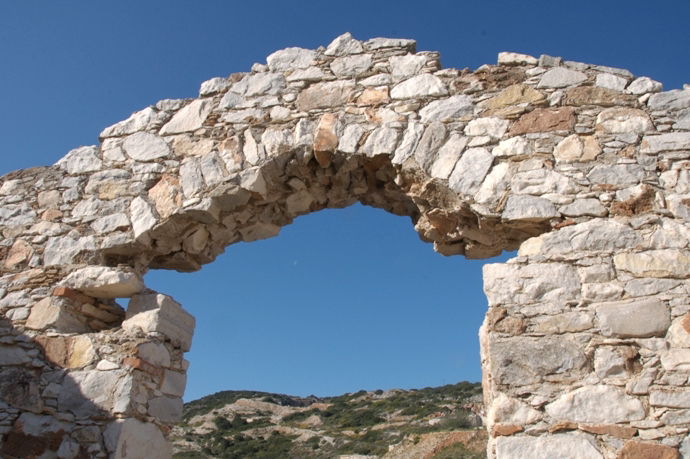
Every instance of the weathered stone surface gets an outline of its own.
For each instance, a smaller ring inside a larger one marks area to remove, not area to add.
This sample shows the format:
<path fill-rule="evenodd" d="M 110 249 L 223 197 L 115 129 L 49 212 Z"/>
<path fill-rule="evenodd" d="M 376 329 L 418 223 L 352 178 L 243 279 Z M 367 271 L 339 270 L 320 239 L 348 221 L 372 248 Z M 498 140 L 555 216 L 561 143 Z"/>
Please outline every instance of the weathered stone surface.
<path fill-rule="evenodd" d="M 344 103 L 348 102 L 353 92 L 354 86 L 350 81 L 335 81 L 331 82 L 318 83 L 309 87 L 300 93 L 297 99 L 297 104 L 300 110 L 306 111 L 321 108 L 325 108 L 343 105 Z"/>
<path fill-rule="evenodd" d="M 33 250 L 30 244 L 21 239 L 17 239 L 12 245 L 3 263 L 5 268 L 10 270 L 27 261 L 28 261 L 33 254 Z"/>
<path fill-rule="evenodd" d="M 568 105 L 578 106 L 589 105 L 596 105 L 608 107 L 616 106 L 633 105 L 636 103 L 636 97 L 614 90 L 601 87 L 591 86 L 584 86 L 568 89 L 566 92 L 564 103 Z"/>
<path fill-rule="evenodd" d="M 194 101 L 177 112 L 170 121 L 161 128 L 160 135 L 167 135 L 193 131 L 202 127 L 203 123 L 210 112 L 212 108 L 211 100 L 205 99 L 199 99 Z"/>
<path fill-rule="evenodd" d="M 152 201 L 158 214 L 162 218 L 166 218 L 173 214 L 182 204 L 182 189 L 178 178 L 168 174 L 164 174 L 161 178 L 148 192 L 149 199 Z"/>
<path fill-rule="evenodd" d="M 574 134 L 567 137 L 558 144 L 554 149 L 554 156 L 557 161 L 566 163 L 575 162 L 585 162 L 594 160 L 600 153 L 601 149 L 595 137 L 593 136 L 580 136 Z"/>
<path fill-rule="evenodd" d="M 348 32 L 338 37 L 331 42 L 323 53 L 328 56 L 339 56 L 351 54 L 355 54 L 363 52 L 363 45 L 357 40 Z"/>
<path fill-rule="evenodd" d="M 478 118 L 469 122 L 464 131 L 467 136 L 489 136 L 493 138 L 501 138 L 507 130 L 509 121 L 494 117 L 487 117 L 485 118 Z"/>
<path fill-rule="evenodd" d="M 547 71 L 547 72 L 543 74 L 537 86 L 539 88 L 561 88 L 579 84 L 587 80 L 587 75 L 581 72 L 561 67 L 557 67 Z"/>
<path fill-rule="evenodd" d="M 690 371 L 690 349 L 670 349 L 661 353 L 661 363 L 663 368 L 668 371 Z"/>
<path fill-rule="evenodd" d="M 294 69 L 307 68 L 313 65 L 316 54 L 313 50 L 295 47 L 292 47 L 274 52 L 267 57 L 267 63 L 269 68 L 274 71 L 284 71 Z"/>
<path fill-rule="evenodd" d="M 390 71 L 394 81 L 399 81 L 419 73 L 427 62 L 426 56 L 409 54 L 404 56 L 392 56 L 389 60 Z"/>
<path fill-rule="evenodd" d="M 598 385 L 596 386 L 585 386 L 563 395 L 553 402 L 547 405 L 545 409 L 548 415 L 558 420 L 588 423 L 609 423 L 628 422 L 645 418 L 644 407 L 640 400 L 635 397 L 626 395 L 621 389 L 613 386 Z M 603 406 L 608 408 L 602 411 Z"/>
<path fill-rule="evenodd" d="M 133 199 L 130 205 L 130 218 L 135 239 L 138 238 L 143 234 L 154 227 L 157 222 L 157 219 L 151 206 L 144 198 L 138 197 Z"/>
<path fill-rule="evenodd" d="M 497 95 L 479 104 L 486 109 L 497 109 L 512 105 L 527 104 L 540 105 L 546 102 L 546 96 L 541 92 L 529 86 L 522 84 L 514 84 L 504 89 Z"/>
<path fill-rule="evenodd" d="M 593 168 L 587 176 L 590 181 L 595 184 L 627 186 L 634 185 L 640 183 L 644 176 L 644 171 L 637 165 L 620 164 L 618 165 L 598 165 Z"/>
<path fill-rule="evenodd" d="M 442 147 L 438 151 L 437 156 L 432 165 L 430 172 L 432 177 L 442 179 L 448 179 L 462 153 L 467 145 L 468 141 L 467 138 L 457 133 L 453 133 Z"/>
<path fill-rule="evenodd" d="M 430 74 L 422 74 L 410 78 L 400 83 L 392 88 L 390 94 L 392 99 L 403 99 L 442 96 L 448 94 L 447 89 L 440 78 Z"/>
<path fill-rule="evenodd" d="M 116 298 L 129 297 L 143 289 L 144 285 L 139 276 L 135 273 L 129 270 L 99 266 L 92 266 L 77 270 L 72 273 L 65 279 L 64 284 L 69 287 L 80 291 L 86 295 L 98 298 Z"/>
<path fill-rule="evenodd" d="M 656 443 L 646 443 L 632 440 L 627 442 L 619 452 L 618 455 L 618 459 L 679 459 L 678 451 L 674 448 Z"/>
<path fill-rule="evenodd" d="M 651 390 L 650 393 L 649 403 L 653 406 L 661 406 L 673 408 L 690 408 L 690 391 L 681 389 L 682 390 Z"/>
<path fill-rule="evenodd" d="M 614 134 L 632 133 L 641 134 L 654 129 L 653 125 L 648 115 L 643 110 L 631 108 L 616 107 L 603 110 L 597 115 L 596 124 L 597 130 L 605 133 Z"/>
<path fill-rule="evenodd" d="M 529 55 L 511 52 L 499 52 L 498 57 L 498 64 L 509 65 L 537 65 L 538 60 L 532 56 Z"/>
<path fill-rule="evenodd" d="M 633 94 L 639 95 L 647 93 L 653 93 L 661 91 L 663 87 L 661 83 L 653 80 L 648 77 L 639 77 L 630 83 L 627 88 L 627 91 Z"/>
<path fill-rule="evenodd" d="M 84 146 L 72 150 L 55 165 L 74 175 L 97 171 L 102 169 L 102 162 L 98 155 L 98 149 L 94 146 Z"/>
<path fill-rule="evenodd" d="M 199 93 L 200 96 L 207 96 L 212 95 L 223 92 L 229 89 L 232 85 L 232 81 L 226 78 L 216 77 L 203 82 L 200 86 Z"/>
<path fill-rule="evenodd" d="M 501 141 L 497 146 L 493 148 L 492 153 L 494 156 L 501 157 L 521 156 L 530 153 L 530 148 L 528 142 L 524 137 L 513 137 Z"/>
<path fill-rule="evenodd" d="M 551 375 L 574 378 L 582 374 L 587 364 L 587 359 L 581 347 L 573 340 L 567 337 L 548 336 L 540 338 L 518 337 L 495 340 L 490 343 L 488 351 L 489 365 L 492 376 L 497 384 L 517 386 L 539 383 Z M 513 365 L 515 361 L 520 361 L 520 365 Z"/>
<path fill-rule="evenodd" d="M 371 66 L 373 62 L 371 54 L 362 54 L 358 55 L 354 55 L 335 58 L 330 65 L 330 68 L 337 77 L 356 77 L 367 71 Z"/>
<path fill-rule="evenodd" d="M 87 331 L 88 327 L 77 318 L 74 313 L 70 311 L 66 303 L 58 298 L 47 297 L 34 304 L 31 308 L 31 312 L 26 322 L 26 327 L 32 329 L 40 330 L 49 328 L 64 333 L 82 333 Z"/>
<path fill-rule="evenodd" d="M 688 268 L 690 265 L 690 255 L 687 251 L 671 249 L 663 249 L 659 250 L 651 250 L 643 252 L 636 252 L 622 253 L 615 255 L 614 260 L 617 269 L 626 271 L 637 277 L 653 277 L 686 278 L 690 276 Z"/>
<path fill-rule="evenodd" d="M 560 131 L 571 131 L 575 123 L 575 118 L 573 109 L 569 107 L 564 108 L 554 109 L 544 108 L 536 109 L 520 117 L 513 125 L 510 130 L 510 135 L 513 136 L 527 133 Z"/>
<path fill-rule="evenodd" d="M 373 130 L 360 150 L 368 156 L 373 156 L 381 154 L 392 154 L 396 148 L 399 135 L 399 131 L 396 129 L 384 127 Z"/>
<path fill-rule="evenodd" d="M 330 163 L 331 158 L 339 143 L 336 130 L 336 124 L 337 120 L 336 116 L 330 113 L 325 113 L 321 118 L 317 127 L 313 145 L 314 154 L 316 159 L 322 167 L 327 167 Z"/>
<path fill-rule="evenodd" d="M 103 437 L 106 448 L 112 455 L 112 459 L 123 459 L 131 457 L 133 452 L 140 457 L 150 459 L 166 459 L 172 456 L 172 451 L 169 443 L 168 443 L 158 427 L 150 423 L 145 423 L 133 418 L 127 418 L 118 420 L 113 422 L 105 429 Z"/>
<path fill-rule="evenodd" d="M 623 91 L 628 83 L 627 79 L 613 74 L 607 73 L 601 73 L 597 75 L 595 82 L 596 86 L 613 90 L 618 91 Z"/>
<path fill-rule="evenodd" d="M 130 395 L 124 380 L 132 377 L 127 375 L 125 370 L 101 371 L 96 370 L 90 371 L 72 371 L 64 380 L 58 399 L 58 408 L 62 411 L 69 411 L 79 417 L 86 417 L 97 415 L 103 410 L 107 411 L 112 410 L 115 404 L 120 403 L 122 399 L 129 400 Z"/>
<path fill-rule="evenodd" d="M 596 447 L 594 441 L 590 436 L 577 433 L 565 433 L 542 437 L 522 436 L 499 437 L 496 441 L 496 457 L 503 459 L 533 459 L 556 458 L 581 459 L 600 459 L 604 457 Z"/>
<path fill-rule="evenodd" d="M 431 102 L 426 106 L 420 110 L 421 122 L 428 123 L 438 121 L 446 121 L 472 114 L 474 105 L 471 97 L 464 95 L 456 95 L 449 98 Z"/>
<path fill-rule="evenodd" d="M 182 309 L 180 305 L 168 296 L 156 293 L 144 293 L 133 296 L 128 306 L 126 319 L 122 324 L 122 328 L 128 331 L 140 329 L 146 333 L 155 332 L 162 333 L 174 342 L 178 343 L 183 350 L 187 351 L 191 346 L 191 338 L 194 330 L 195 322 L 194 318 Z"/>
<path fill-rule="evenodd" d="M 641 142 L 640 151 L 649 154 L 654 154 L 665 151 L 670 151 L 690 149 L 690 132 L 674 132 L 670 133 L 665 133 L 654 135 L 645 136 Z"/>
<path fill-rule="evenodd" d="M 170 353 L 164 345 L 158 343 L 149 342 L 138 345 L 137 352 L 138 356 L 153 365 L 163 367 L 169 367 L 171 363 Z"/>
<path fill-rule="evenodd" d="M 170 153 L 170 149 L 165 141 L 161 138 L 153 134 L 146 132 L 137 132 L 127 137 L 123 143 L 123 149 L 130 158 L 140 161 L 152 161 L 160 158 L 167 157 Z"/>
<path fill-rule="evenodd" d="M 477 192 L 492 164 L 494 159 L 493 155 L 486 148 L 471 148 L 464 152 L 456 164 L 454 169 L 449 179 L 449 184 L 450 188 L 457 192 L 462 194 L 471 195 Z"/>
<path fill-rule="evenodd" d="M 488 409 L 487 416 L 489 424 L 500 423 L 522 425 L 534 423 L 542 418 L 541 412 L 514 398 L 509 397 L 501 392 L 492 402 Z"/>
<path fill-rule="evenodd" d="M 662 301 L 651 299 L 636 299 L 603 303 L 594 306 L 601 332 L 605 336 L 630 337 L 641 337 L 664 336 L 670 324 L 669 309 Z"/>
<path fill-rule="evenodd" d="M 603 217 L 607 215 L 608 211 L 601 203 L 598 199 L 590 198 L 583 199 L 577 199 L 572 203 L 561 207 L 557 210 L 563 215 L 571 217 L 588 216 Z"/>
<path fill-rule="evenodd" d="M 183 404 L 180 398 L 167 397 L 163 396 L 161 397 L 157 397 L 149 401 L 149 414 L 157 418 L 166 423 L 175 423 L 180 421 L 182 417 Z"/>
<path fill-rule="evenodd" d="M 160 390 L 165 394 L 175 397 L 181 397 L 184 393 L 185 388 L 186 384 L 186 374 L 174 371 L 166 370 L 163 375 L 163 379 Z"/>
<path fill-rule="evenodd" d="M 511 195 L 508 200 L 501 217 L 508 220 L 542 220 L 557 217 L 559 214 L 554 205 L 546 199 L 538 197 L 526 195 Z"/>
<path fill-rule="evenodd" d="M 654 94 L 649 98 L 648 105 L 652 110 L 678 110 L 690 107 L 690 90 L 686 89 L 676 89 L 670 91 Z"/>

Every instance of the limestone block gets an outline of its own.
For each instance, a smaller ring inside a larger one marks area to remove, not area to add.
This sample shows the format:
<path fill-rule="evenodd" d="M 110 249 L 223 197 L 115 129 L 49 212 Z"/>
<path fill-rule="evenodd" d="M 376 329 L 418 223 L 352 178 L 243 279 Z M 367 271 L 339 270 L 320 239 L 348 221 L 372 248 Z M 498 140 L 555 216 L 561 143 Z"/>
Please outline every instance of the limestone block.
<path fill-rule="evenodd" d="M 418 143 L 423 135 L 424 129 L 424 125 L 413 121 L 411 121 L 408 125 L 403 135 L 403 138 L 396 150 L 393 157 L 392 162 L 395 164 L 402 164 L 406 160 L 414 153 Z"/>
<path fill-rule="evenodd" d="M 641 134 L 653 129 L 653 125 L 648 115 L 643 110 L 624 107 L 607 108 L 597 115 L 596 126 L 597 131 L 609 134 L 623 134 L 628 133 Z"/>
<path fill-rule="evenodd" d="M 123 149 L 129 157 L 138 161 L 154 161 L 157 159 L 167 157 L 170 153 L 170 149 L 168 145 L 161 137 L 147 132 L 138 132 L 128 136 L 124 141 L 122 145 Z"/>
<path fill-rule="evenodd" d="M 507 202 L 501 217 L 506 220 L 543 220 L 560 216 L 552 202 L 546 199 L 539 197 L 527 195 L 510 195 Z"/>
<path fill-rule="evenodd" d="M 199 93 L 200 96 L 207 96 L 223 92 L 230 88 L 232 82 L 227 78 L 220 77 L 216 77 L 203 82 L 200 86 Z"/>
<path fill-rule="evenodd" d="M 420 110 L 420 120 L 424 123 L 428 123 L 436 121 L 447 121 L 472 114 L 474 109 L 474 105 L 471 97 L 466 95 L 456 95 L 441 100 L 433 101 Z"/>
<path fill-rule="evenodd" d="M 25 203 L 15 205 L 8 205 L 0 208 L 0 225 L 8 227 L 31 224 L 36 220 L 36 213 Z"/>
<path fill-rule="evenodd" d="M 170 424 L 179 422 L 182 418 L 183 404 L 182 400 L 177 397 L 168 397 L 163 396 L 154 398 L 149 401 L 149 407 L 148 411 L 150 415 L 160 420 L 161 422 Z"/>
<path fill-rule="evenodd" d="M 438 150 L 436 158 L 431 166 L 430 172 L 433 178 L 448 179 L 462 153 L 467 145 L 468 141 L 467 138 L 458 133 L 454 132 L 442 147 Z"/>
<path fill-rule="evenodd" d="M 629 272 L 636 277 L 675 278 L 681 279 L 690 277 L 690 252 L 681 250 L 669 249 L 663 249 L 659 250 L 651 250 L 643 252 L 625 253 L 621 253 L 614 256 L 614 262 L 617 269 Z"/>
<path fill-rule="evenodd" d="M 316 55 L 315 51 L 297 47 L 292 47 L 274 52 L 267 57 L 267 63 L 269 68 L 274 71 L 284 71 L 294 69 L 307 68 L 313 65 Z M 340 42 L 350 43 L 345 38 Z M 340 45 L 342 48 L 343 44 Z"/>
<path fill-rule="evenodd" d="M 587 75 L 581 72 L 565 68 L 566 67 L 557 67 L 547 71 L 547 72 L 543 74 L 537 86 L 539 88 L 560 88 L 577 85 L 587 80 Z"/>
<path fill-rule="evenodd" d="M 370 54 L 361 54 L 357 55 L 352 55 L 339 57 L 333 60 L 330 65 L 331 72 L 340 78 L 349 77 L 356 77 L 367 71 L 371 66 L 373 62 L 372 55 Z"/>
<path fill-rule="evenodd" d="M 530 337 L 495 338 L 488 344 L 488 362 L 489 370 L 495 383 L 517 386 L 540 383 L 547 377 L 553 378 L 555 376 L 574 379 L 581 377 L 586 368 L 587 362 L 584 345 L 580 344 L 573 338 L 555 335 L 536 338 Z M 514 364 L 519 361 L 519 365 Z"/>
<path fill-rule="evenodd" d="M 317 83 L 308 87 L 299 94 L 297 98 L 297 105 L 300 110 L 305 111 L 321 108 L 327 108 L 337 106 L 341 106 L 349 101 L 354 89 L 354 84 L 350 81 L 335 81 L 333 82 L 327 82 Z"/>
<path fill-rule="evenodd" d="M 648 154 L 656 154 L 665 151 L 685 150 L 690 149 L 690 132 L 672 132 L 653 135 L 648 135 L 643 138 L 640 147 L 640 152 Z"/>
<path fill-rule="evenodd" d="M 580 136 L 576 134 L 572 134 L 558 143 L 554 149 L 553 154 L 557 162 L 561 163 L 584 162 L 592 161 L 601 153 L 601 149 L 595 137 L 593 136 Z"/>
<path fill-rule="evenodd" d="M 636 352 L 633 348 L 626 346 L 600 346 L 596 348 L 594 358 L 594 367 L 596 375 L 600 378 L 624 378 L 628 376 L 628 369 L 630 361 L 635 357 Z"/>
<path fill-rule="evenodd" d="M 355 153 L 359 147 L 360 140 L 365 132 L 365 130 L 360 124 L 353 124 L 345 127 L 345 128 L 337 146 L 337 150 L 347 153 Z M 410 127 L 408 127 L 409 132 Z"/>
<path fill-rule="evenodd" d="M 248 76 L 240 83 L 243 85 L 242 89 L 242 93 L 247 97 L 270 95 L 278 95 L 287 85 L 284 75 L 280 73 L 271 73 L 267 72 Z M 233 89 L 234 92 L 239 89 L 237 84 Z"/>
<path fill-rule="evenodd" d="M 439 96 L 447 95 L 448 91 L 441 79 L 434 75 L 424 73 L 414 76 L 398 84 L 392 88 L 390 94 L 392 99 L 405 99 Z"/>
<path fill-rule="evenodd" d="M 103 438 L 106 448 L 110 452 L 113 459 L 128 459 L 134 454 L 138 457 L 150 459 L 169 459 L 172 455 L 171 446 L 156 425 L 152 423 L 145 423 L 133 418 L 126 418 L 117 420 L 109 424 L 104 433 Z"/>
<path fill-rule="evenodd" d="M 506 304 L 525 304 L 545 302 L 560 302 L 574 301 L 579 299 L 581 286 L 577 272 L 571 265 L 563 263 L 534 263 L 524 266 L 513 264 L 486 264 L 483 268 L 484 290 L 491 306 Z"/>
<path fill-rule="evenodd" d="M 192 336 L 195 324 L 195 320 L 190 314 L 183 310 L 181 306 L 170 297 L 159 293 L 144 293 L 133 296 L 129 303 L 125 320 L 122 324 L 122 328 L 128 331 L 140 329 L 146 333 L 155 332 L 162 333 L 185 351 L 190 349 Z"/>
<path fill-rule="evenodd" d="M 115 405 L 129 405 L 131 393 L 131 376 L 125 369 L 108 371 L 90 370 L 82 371 L 74 371 L 68 374 L 63 381 L 62 388 L 58 397 L 58 410 L 63 411 L 69 411 L 79 417 L 89 417 L 101 414 L 101 410 L 108 412 L 114 409 Z"/>
<path fill-rule="evenodd" d="M 663 368 L 668 371 L 690 371 L 690 349 L 669 349 L 661 353 L 661 363 Z"/>
<path fill-rule="evenodd" d="M 506 133 L 508 126 L 508 120 L 506 120 L 494 117 L 487 117 L 483 118 L 478 118 L 471 121 L 466 126 L 464 131 L 467 136 L 489 136 L 493 138 L 501 138 Z"/>
<path fill-rule="evenodd" d="M 649 98 L 648 105 L 650 109 L 659 111 L 664 110 L 679 110 L 690 107 L 690 89 L 677 89 L 654 94 Z"/>
<path fill-rule="evenodd" d="M 73 175 L 83 174 L 100 170 L 102 169 L 102 162 L 98 154 L 98 148 L 95 146 L 84 146 L 72 150 L 64 157 L 58 161 L 55 165 Z"/>
<path fill-rule="evenodd" d="M 30 258 L 33 254 L 33 249 L 31 245 L 22 239 L 17 239 L 13 244 L 8 252 L 3 265 L 7 269 L 13 269 Z"/>
<path fill-rule="evenodd" d="M 501 423 L 522 425 L 531 424 L 538 421 L 542 418 L 542 413 L 519 400 L 508 396 L 500 392 L 494 399 L 488 409 L 487 416 L 489 424 Z"/>
<path fill-rule="evenodd" d="M 144 285 L 139 275 L 132 271 L 127 269 L 102 266 L 91 266 L 72 272 L 63 282 L 64 285 L 79 291 L 89 296 L 96 298 L 118 298 L 129 297 L 143 289 Z"/>
<path fill-rule="evenodd" d="M 571 106 L 584 106 L 595 105 L 607 107 L 631 105 L 635 105 L 637 101 L 635 97 L 618 91 L 596 86 L 584 86 L 567 89 L 565 93 L 564 104 Z"/>
<path fill-rule="evenodd" d="M 398 39 L 378 37 L 377 38 L 373 38 L 364 42 L 365 48 L 369 50 L 374 50 L 386 48 L 401 48 L 406 49 L 411 52 L 413 52 L 416 44 L 416 40 L 406 39 Z"/>
<path fill-rule="evenodd" d="M 89 331 L 89 328 L 77 318 L 75 314 L 70 310 L 69 303 L 64 299 L 53 297 L 47 297 L 34 304 L 31 308 L 31 312 L 25 324 L 27 328 L 38 330 L 51 329 L 64 333 L 83 333 Z"/>
<path fill-rule="evenodd" d="M 420 72 L 426 63 L 427 57 L 423 55 L 417 55 L 410 54 L 403 56 L 393 56 L 388 59 L 391 75 L 395 82 L 413 76 Z"/>
<path fill-rule="evenodd" d="M 477 192 L 493 163 L 494 157 L 486 148 L 470 148 L 462 154 L 449 178 L 449 184 L 450 188 L 459 193 L 466 195 L 472 195 Z"/>
<path fill-rule="evenodd" d="M 511 191 L 517 194 L 523 194 L 542 195 L 550 193 L 567 194 L 573 194 L 577 192 L 577 188 L 573 181 L 563 174 L 545 168 L 541 168 L 517 173 L 512 177 L 510 184 Z"/>
<path fill-rule="evenodd" d="M 212 107 L 210 99 L 197 99 L 177 112 L 160 130 L 160 135 L 178 134 L 184 132 L 188 132 L 195 131 L 203 125 L 206 118 L 211 111 Z"/>
<path fill-rule="evenodd" d="M 627 441 L 619 452 L 617 458 L 622 459 L 678 459 L 678 452 L 675 448 L 655 443 L 646 443 L 635 440 Z"/>
<path fill-rule="evenodd" d="M 187 374 L 169 370 L 164 370 L 163 379 L 160 390 L 165 394 L 175 397 L 182 397 L 186 386 L 186 375 Z"/>
<path fill-rule="evenodd" d="M 530 145 L 524 137 L 518 136 L 501 141 L 497 146 L 493 148 L 492 153 L 494 156 L 501 157 L 522 156 L 531 153 Z"/>
<path fill-rule="evenodd" d="M 564 107 L 560 108 L 539 108 L 523 115 L 513 124 L 509 132 L 511 136 L 530 133 L 560 131 L 571 131 L 575 124 L 574 108 L 570 107 Z"/>
<path fill-rule="evenodd" d="M 533 459 L 556 458 L 581 459 L 600 459 L 604 457 L 597 448 L 593 436 L 577 433 L 566 433 L 539 437 L 525 436 L 503 436 L 496 439 L 496 456 L 501 459 Z"/>
<path fill-rule="evenodd" d="M 562 206 L 557 210 L 563 215 L 571 217 L 588 216 L 603 217 L 608 214 L 608 210 L 601 203 L 598 199 L 592 198 L 586 198 L 582 199 L 577 199 L 568 205 Z"/>
<path fill-rule="evenodd" d="M 392 154 L 395 150 L 399 136 L 399 130 L 387 127 L 382 127 L 376 129 L 371 133 L 362 147 L 361 151 L 368 156 L 373 156 L 381 154 Z"/>
<path fill-rule="evenodd" d="M 645 418 L 645 410 L 643 404 L 638 398 L 626 395 L 620 388 L 612 386 L 597 385 L 595 386 L 585 386 L 560 396 L 557 400 L 547 405 L 545 409 L 547 413 L 556 420 L 589 423 L 611 423 L 628 422 Z M 605 410 L 600 408 L 606 406 Z"/>
<path fill-rule="evenodd" d="M 138 239 L 142 235 L 154 227 L 158 221 L 151 205 L 144 199 L 138 196 L 132 200 L 129 208 L 130 214 L 130 219 L 132 226 L 134 237 Z"/>
<path fill-rule="evenodd" d="M 355 54 L 363 52 L 363 45 L 357 40 L 348 32 L 339 36 L 331 42 L 323 53 L 328 56 L 339 56 L 351 54 Z"/>
<path fill-rule="evenodd" d="M 594 307 L 601 332 L 604 336 L 629 337 L 648 337 L 665 335 L 670 324 L 669 309 L 662 301 L 655 299 L 635 299 L 595 304 Z"/>
<path fill-rule="evenodd" d="M 690 408 L 690 390 L 681 388 L 680 390 L 667 390 L 663 389 L 657 390 L 651 390 L 649 401 L 651 406 L 660 406 L 674 408 Z"/>
<path fill-rule="evenodd" d="M 480 105 L 485 108 L 495 110 L 514 105 L 527 104 L 540 105 L 546 101 L 545 95 L 541 92 L 529 86 L 522 84 L 513 84 L 504 89 L 498 94 L 482 102 Z"/>
<path fill-rule="evenodd" d="M 171 362 L 170 354 L 164 344 L 152 342 L 148 342 L 142 344 L 137 347 L 137 356 L 142 359 L 153 365 L 161 367 L 169 367 Z"/>
<path fill-rule="evenodd" d="M 680 348 L 690 348 L 690 312 L 673 320 L 673 322 L 669 329 L 666 337 L 671 347 Z"/>
<path fill-rule="evenodd" d="M 500 65 L 537 65 L 538 60 L 532 56 L 529 55 L 511 52 L 499 52 L 498 57 L 497 63 Z"/>
<path fill-rule="evenodd" d="M 644 171 L 640 166 L 631 164 L 620 164 L 616 165 L 598 165 L 592 168 L 587 177 L 592 183 L 597 184 L 611 185 L 628 186 L 635 185 L 641 182 L 644 177 Z"/>
<path fill-rule="evenodd" d="M 595 84 L 596 86 L 614 90 L 619 91 L 623 91 L 628 83 L 627 79 L 613 74 L 607 73 L 601 73 L 596 76 Z"/>

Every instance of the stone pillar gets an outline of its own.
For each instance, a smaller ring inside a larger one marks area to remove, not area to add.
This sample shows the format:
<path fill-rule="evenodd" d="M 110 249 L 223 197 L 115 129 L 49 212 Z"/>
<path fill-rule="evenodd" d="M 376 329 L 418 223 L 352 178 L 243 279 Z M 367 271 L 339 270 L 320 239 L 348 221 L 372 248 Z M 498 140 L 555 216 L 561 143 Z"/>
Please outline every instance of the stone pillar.
<path fill-rule="evenodd" d="M 485 289 L 490 305 L 481 333 L 489 434 L 488 457 L 510 458 L 577 457 L 613 457 L 625 450 L 633 457 L 643 450 L 651 457 L 677 457 L 675 448 L 686 440 L 690 391 L 687 387 L 690 365 L 690 321 L 687 285 L 687 268 L 690 263 L 690 252 L 677 246 L 672 236 L 683 227 L 669 219 L 654 219 L 641 226 L 635 219 L 622 218 L 578 224 L 528 240 L 522 245 L 518 257 L 504 264 L 489 264 L 484 267 Z"/>

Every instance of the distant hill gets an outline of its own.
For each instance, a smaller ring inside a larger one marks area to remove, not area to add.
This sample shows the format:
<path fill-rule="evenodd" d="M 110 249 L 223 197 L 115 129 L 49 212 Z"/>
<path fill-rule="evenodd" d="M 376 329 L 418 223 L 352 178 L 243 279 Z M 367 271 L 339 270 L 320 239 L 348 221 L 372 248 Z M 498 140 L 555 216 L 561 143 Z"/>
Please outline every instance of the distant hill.
<path fill-rule="evenodd" d="M 452 385 L 414 390 L 361 391 L 334 397 L 302 397 L 251 391 L 222 391 L 185 404 L 183 420 L 171 433 L 175 458 L 203 458 L 272 459 L 343 458 L 430 459 L 485 458 L 486 435 L 479 414 L 482 409 L 481 387 L 479 383 L 462 382 Z"/>

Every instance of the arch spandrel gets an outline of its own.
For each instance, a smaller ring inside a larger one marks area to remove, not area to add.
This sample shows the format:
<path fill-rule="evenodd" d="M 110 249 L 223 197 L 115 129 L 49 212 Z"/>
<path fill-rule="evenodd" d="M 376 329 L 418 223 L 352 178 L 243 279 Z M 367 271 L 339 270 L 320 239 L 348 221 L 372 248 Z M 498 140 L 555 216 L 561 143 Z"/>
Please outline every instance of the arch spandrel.
<path fill-rule="evenodd" d="M 48 404 L 91 421 L 105 436 L 105 449 L 114 455 L 125 437 L 136 443 L 137 421 L 166 426 L 179 415 L 186 366 L 181 353 L 189 348 L 194 321 L 172 298 L 146 290 L 140 278 L 150 267 L 192 271 L 211 261 L 229 244 L 274 236 L 298 215 L 360 202 L 411 218 L 417 232 L 441 254 L 483 258 L 519 248 L 518 257 L 506 264 L 486 265 L 483 276 L 490 307 L 481 334 L 490 456 L 508 457 L 524 448 L 546 452 L 565 446 L 590 454 L 614 454 L 619 448 L 612 425 L 623 426 L 632 449 L 639 438 L 651 438 L 646 426 L 661 419 L 666 444 L 679 443 L 683 408 L 672 400 L 688 396 L 680 380 L 690 367 L 686 321 L 688 292 L 690 186 L 688 170 L 690 151 L 690 89 L 662 92 L 659 83 L 621 69 L 511 53 L 499 53 L 498 64 L 470 70 L 441 69 L 437 52 L 416 52 L 412 40 L 373 39 L 362 43 L 345 33 L 326 48 L 279 50 L 249 71 L 203 82 L 198 99 L 161 101 L 100 132 L 100 145 L 74 149 L 54 166 L 17 171 L 2 177 L 0 209 L 4 239 L 0 309 L 13 327 L 37 345 L 48 367 L 69 369 L 60 384 L 80 390 Z M 606 401 L 624 406 L 616 412 L 592 414 L 587 408 Z M 96 384 L 111 386 L 113 396 L 103 399 L 89 391 Z M 134 296 L 126 316 L 113 298 Z M 104 355 L 95 343 L 118 343 Z M 109 415 L 95 420 L 94 404 Z M 20 407 L 10 417 L 13 423 L 23 415 Z M 15 422 L 12 433 L 26 435 Z"/>

